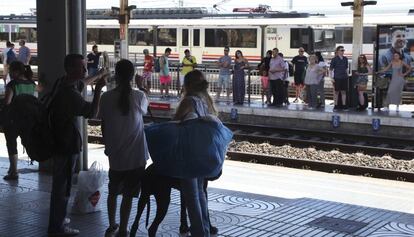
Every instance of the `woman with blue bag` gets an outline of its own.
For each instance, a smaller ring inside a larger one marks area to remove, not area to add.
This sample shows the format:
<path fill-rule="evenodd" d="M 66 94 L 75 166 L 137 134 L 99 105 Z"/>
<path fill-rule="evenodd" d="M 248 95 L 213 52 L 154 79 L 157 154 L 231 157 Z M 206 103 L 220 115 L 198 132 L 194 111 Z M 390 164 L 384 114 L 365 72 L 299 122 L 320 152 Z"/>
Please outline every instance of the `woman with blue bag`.
<path fill-rule="evenodd" d="M 216 116 L 217 112 L 214 107 L 212 99 L 207 93 L 208 83 L 200 71 L 194 70 L 185 75 L 184 82 L 184 96 L 179 105 L 173 122 L 158 124 L 149 127 L 145 129 L 150 155 L 158 172 L 164 175 L 174 177 L 181 178 L 181 191 L 185 201 L 188 212 L 191 225 L 190 231 L 193 237 L 210 237 L 210 228 L 206 195 L 203 187 L 206 178 L 219 176 L 222 168 L 227 147 L 232 138 L 232 133 L 228 128 L 224 126 Z"/>

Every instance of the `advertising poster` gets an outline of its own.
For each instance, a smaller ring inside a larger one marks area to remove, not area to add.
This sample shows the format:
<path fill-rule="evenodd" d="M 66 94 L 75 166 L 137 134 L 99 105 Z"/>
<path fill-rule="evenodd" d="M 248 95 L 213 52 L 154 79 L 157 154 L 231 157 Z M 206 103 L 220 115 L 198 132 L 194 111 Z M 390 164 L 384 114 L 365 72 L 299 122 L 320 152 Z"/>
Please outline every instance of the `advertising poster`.
<path fill-rule="evenodd" d="M 392 60 L 393 55 L 397 52 L 401 55 L 403 62 L 404 62 L 414 68 L 414 25 L 379 25 L 377 29 L 377 44 L 378 48 L 377 53 L 377 66 L 376 64 L 377 71 L 382 70 L 389 65 Z M 406 82 L 404 88 L 405 91 L 414 91 L 414 71 L 412 71 L 405 79 Z M 385 77 L 391 78 L 392 72 L 392 68 L 385 73 Z M 403 72 L 405 72 L 405 68 L 403 66 Z"/>

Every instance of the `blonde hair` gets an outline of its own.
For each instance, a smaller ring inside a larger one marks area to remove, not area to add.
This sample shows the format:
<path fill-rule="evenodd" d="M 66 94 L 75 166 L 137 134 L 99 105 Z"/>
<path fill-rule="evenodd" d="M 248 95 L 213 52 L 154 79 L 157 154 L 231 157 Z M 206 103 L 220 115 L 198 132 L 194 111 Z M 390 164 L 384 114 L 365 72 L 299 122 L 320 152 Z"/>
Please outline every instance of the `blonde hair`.
<path fill-rule="evenodd" d="M 193 70 L 185 75 L 184 82 L 184 95 L 183 99 L 177 107 L 177 111 L 174 118 L 176 120 L 183 120 L 187 113 L 193 111 L 193 104 L 186 100 L 186 96 L 196 96 L 202 98 L 207 104 L 209 114 L 217 115 L 218 113 L 214 105 L 214 103 L 211 97 L 208 93 L 208 86 L 209 84 L 205 78 L 202 72 L 198 70 Z"/>

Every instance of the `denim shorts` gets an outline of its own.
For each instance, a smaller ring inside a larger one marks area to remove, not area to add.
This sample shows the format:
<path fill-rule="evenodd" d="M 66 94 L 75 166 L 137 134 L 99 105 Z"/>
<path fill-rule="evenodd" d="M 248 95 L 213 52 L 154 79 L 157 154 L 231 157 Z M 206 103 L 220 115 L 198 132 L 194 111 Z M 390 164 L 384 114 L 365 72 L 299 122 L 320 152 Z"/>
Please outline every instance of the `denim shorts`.
<path fill-rule="evenodd" d="M 230 75 L 224 74 L 223 75 L 219 75 L 218 82 L 218 87 L 220 88 L 225 87 L 223 88 L 229 89 L 230 87 Z"/>

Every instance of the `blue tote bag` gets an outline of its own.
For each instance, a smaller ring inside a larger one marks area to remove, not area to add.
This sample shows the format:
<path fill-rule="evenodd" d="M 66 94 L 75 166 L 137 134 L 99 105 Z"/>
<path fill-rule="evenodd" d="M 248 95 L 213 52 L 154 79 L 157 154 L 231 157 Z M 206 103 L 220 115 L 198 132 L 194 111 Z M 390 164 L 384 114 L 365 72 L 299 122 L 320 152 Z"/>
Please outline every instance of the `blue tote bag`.
<path fill-rule="evenodd" d="M 219 121 L 202 118 L 198 118 L 179 122 L 170 122 L 151 125 L 145 129 L 146 137 L 150 154 L 158 173 L 163 175 L 180 178 L 211 177 L 215 177 L 219 175 L 222 168 L 227 148 L 233 136 L 231 131 Z"/>

